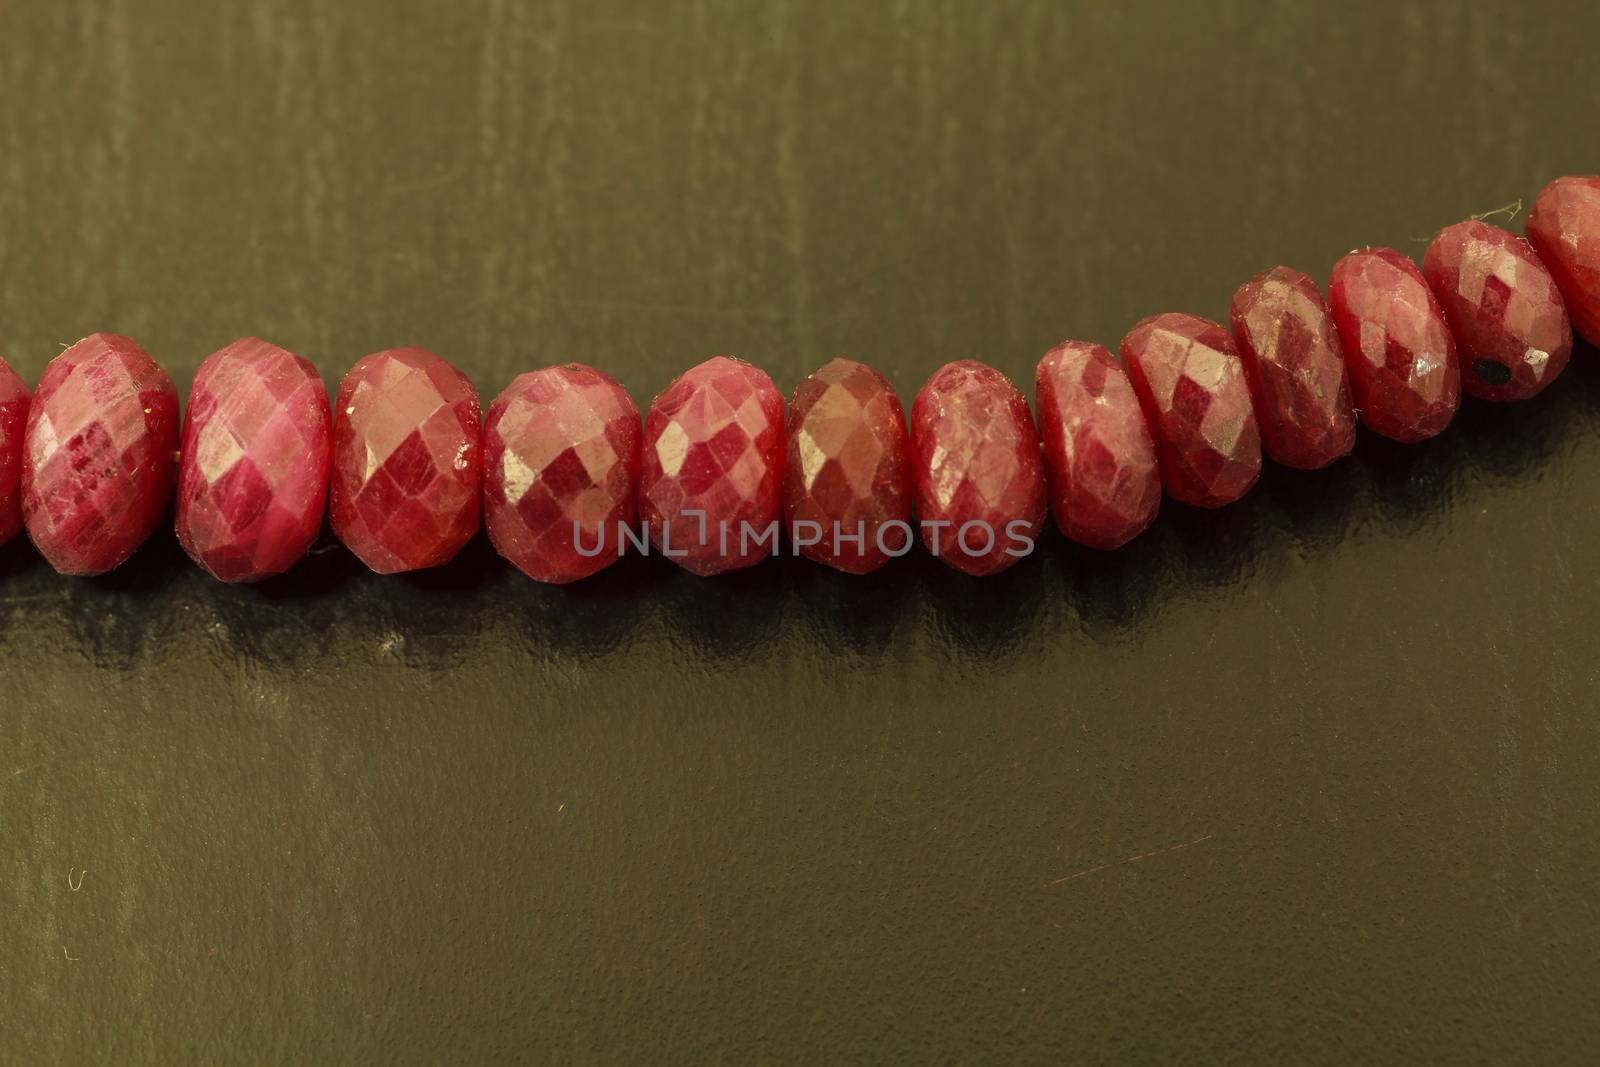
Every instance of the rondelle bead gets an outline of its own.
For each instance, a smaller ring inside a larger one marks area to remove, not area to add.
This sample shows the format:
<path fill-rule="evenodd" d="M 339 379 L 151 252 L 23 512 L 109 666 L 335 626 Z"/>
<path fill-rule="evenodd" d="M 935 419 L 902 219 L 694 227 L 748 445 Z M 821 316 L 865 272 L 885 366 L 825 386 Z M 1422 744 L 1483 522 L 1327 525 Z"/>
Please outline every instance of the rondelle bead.
<path fill-rule="evenodd" d="M 795 391 L 789 408 L 784 485 L 784 506 L 788 533 L 803 556 L 848 573 L 863 574 L 880 568 L 891 556 L 905 553 L 911 541 L 908 436 L 903 408 L 890 382 L 862 363 L 835 358 L 801 382 Z"/>
<path fill-rule="evenodd" d="M 178 438 L 178 395 L 169 377 L 134 341 L 116 334 L 97 333 L 78 342 L 53 360 L 43 374 L 28 412 L 21 484 L 24 520 L 33 543 L 59 573 L 94 576 L 118 566 L 144 542 L 163 516 L 172 496 Z"/>
<path fill-rule="evenodd" d="M 1560 177 L 1547 185 L 1537 197 L 1526 222 L 1527 237 L 1551 273 L 1563 296 L 1573 326 L 1590 344 L 1600 345 L 1600 176 Z"/>
<path fill-rule="evenodd" d="M 710 575 L 742 569 L 761 561 L 775 551 L 781 510 L 781 486 L 784 452 L 784 400 L 766 373 L 742 361 L 718 356 L 685 371 L 655 398 L 646 418 L 638 507 L 654 549 L 695 574 Z"/>
<path fill-rule="evenodd" d="M 1216 322 L 1189 314 L 1169 313 L 1148 317 L 1134 326 L 1121 343 L 1122 360 L 1151 429 L 1165 491 L 1173 498 L 1199 507 L 1220 507 L 1241 498 L 1257 481 L 1262 463 L 1259 432 L 1242 366 L 1227 329 Z"/>
<path fill-rule="evenodd" d="M 641 454 L 641 425 L 637 407 L 620 383 L 592 367 L 573 363 L 520 374 L 489 406 L 483 433 L 484 524 L 496 551 L 525 574 L 538 581 L 561 584 L 586 578 L 619 559 L 626 527 L 634 525 Z"/>
<path fill-rule="evenodd" d="M 1032 550 L 1046 509 L 1046 489 L 1038 435 L 1025 400 L 1003 373 L 982 363 L 966 359 L 946 364 L 932 375 L 917 394 L 911 411 L 912 475 L 921 537 L 931 553 L 952 567 L 969 574 L 983 576 L 1004 571 Z"/>
<path fill-rule="evenodd" d="M 393 573 L 439 566 L 451 560 L 478 529 L 481 509 L 481 427 L 479 398 L 471 382 L 456 368 L 428 350 L 413 347 L 378 352 L 359 360 L 342 381 L 335 404 L 330 499 L 330 521 L 339 539 L 370 568 L 379 573 Z"/>
<path fill-rule="evenodd" d="M 305 555 L 320 530 L 326 505 L 331 449 L 331 418 L 326 387 L 311 362 L 260 339 L 245 337 L 208 356 L 195 375 L 184 420 L 177 497 L 176 532 L 182 547 L 197 564 L 224 582 L 251 582 L 284 572 Z"/>
<path fill-rule="evenodd" d="M 1315 281 L 1300 272 L 1281 265 L 1253 277 L 1236 291 L 1230 305 L 1230 325 L 1250 390 L 1266 454 L 1277 463 L 1293 468 L 1318 469 L 1349 453 L 1355 442 L 1356 426 L 1343 355 L 1333 318 Z"/>
<path fill-rule="evenodd" d="M 23 521 L 20 489 L 23 447 L 30 393 L 25 382 L 4 359 L 0 357 L 0 547 L 12 540 L 22 528 Z"/>
<path fill-rule="evenodd" d="M 1571 329 L 1562 296 L 1548 270 L 1522 236 L 1475 219 L 1450 226 L 1437 235 L 1424 254 L 1422 270 L 1446 318 L 1456 346 L 1462 386 L 1467 393 L 1492 401 L 1522 400 L 1537 394 L 1565 368 L 1572 349 Z"/>
<path fill-rule="evenodd" d="M 1436 436 L 1449 424 L 1459 405 L 1460 377 L 1453 341 L 1443 314 L 1424 277 L 1410 259 L 1389 248 L 1370 248 L 1349 253 L 1334 265 L 1329 286 L 1329 300 L 1345 357 L 1353 398 L 1362 422 L 1372 431 L 1400 442 L 1416 442 Z"/>
<path fill-rule="evenodd" d="M 1121 546 L 1147 528 L 1157 515 L 1162 492 L 1154 443 L 1139 402 L 1124 371 L 1110 351 L 1099 344 L 1071 341 L 1055 346 L 1041 360 L 1036 371 L 1036 406 L 1051 507 L 1057 526 L 1066 537 L 1092 548 L 1108 550 Z"/>

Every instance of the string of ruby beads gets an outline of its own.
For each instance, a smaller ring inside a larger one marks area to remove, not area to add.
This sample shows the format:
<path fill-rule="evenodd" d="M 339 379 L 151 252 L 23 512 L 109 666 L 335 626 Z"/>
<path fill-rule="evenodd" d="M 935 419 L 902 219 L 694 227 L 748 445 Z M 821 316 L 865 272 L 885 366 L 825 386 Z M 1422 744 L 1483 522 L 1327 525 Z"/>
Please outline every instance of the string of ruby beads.
<path fill-rule="evenodd" d="M 802 381 L 788 404 L 764 371 L 722 356 L 680 374 L 641 415 L 621 385 L 597 369 L 573 363 L 520 375 L 481 415 L 477 390 L 455 366 L 423 348 L 394 349 L 362 358 L 344 379 L 333 404 L 310 362 L 270 343 L 247 337 L 207 357 L 196 374 L 180 431 L 177 393 L 165 372 L 130 338 L 94 333 L 54 358 L 33 390 L 0 358 L 0 545 L 25 531 L 46 560 L 63 574 L 95 575 L 122 564 L 156 527 L 176 493 L 176 536 L 196 563 L 224 582 L 251 582 L 284 572 L 307 552 L 328 513 L 336 536 L 371 569 L 386 574 L 446 563 L 484 524 L 495 549 L 532 579 L 559 584 L 591 576 L 628 551 L 658 552 L 698 575 L 746 568 L 783 547 L 850 574 L 875 571 L 919 541 L 951 567 L 977 576 L 1001 571 L 1032 549 L 1047 509 L 1064 536 L 1093 549 L 1114 550 L 1151 525 L 1164 494 L 1189 505 L 1220 508 L 1250 491 L 1266 458 L 1290 468 L 1319 469 L 1351 451 L 1358 424 L 1403 443 L 1442 433 L 1465 394 L 1492 401 L 1526 400 L 1549 386 L 1570 360 L 1574 333 L 1600 343 L 1600 176 L 1557 178 L 1538 195 L 1521 236 L 1477 218 L 1441 230 L 1418 263 L 1390 248 L 1357 249 L 1334 265 L 1326 297 L 1310 277 L 1284 266 L 1261 273 L 1235 292 L 1225 324 L 1181 313 L 1149 317 L 1122 339 L 1120 362 L 1102 345 L 1064 341 L 1039 362 L 1034 412 L 1003 373 L 967 359 L 935 370 L 906 414 L 889 381 L 865 364 L 836 358 Z"/>

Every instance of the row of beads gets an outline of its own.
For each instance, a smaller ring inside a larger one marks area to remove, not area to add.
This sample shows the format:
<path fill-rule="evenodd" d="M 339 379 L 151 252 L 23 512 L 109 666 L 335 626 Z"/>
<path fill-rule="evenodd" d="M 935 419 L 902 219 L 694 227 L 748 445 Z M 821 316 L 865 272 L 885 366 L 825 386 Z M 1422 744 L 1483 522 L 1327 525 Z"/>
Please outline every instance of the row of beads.
<path fill-rule="evenodd" d="M 448 562 L 482 523 L 500 554 L 537 581 L 572 582 L 611 564 L 628 546 L 658 550 L 699 575 L 742 569 L 774 552 L 780 526 L 793 549 L 845 572 L 868 573 L 910 547 L 914 529 L 933 554 L 969 574 L 997 573 L 1031 548 L 1048 506 L 1063 534 L 1091 548 L 1115 549 L 1148 527 L 1165 495 L 1211 508 L 1240 499 L 1259 478 L 1263 454 L 1286 467 L 1320 468 L 1351 451 L 1358 417 L 1372 431 L 1405 443 L 1435 436 L 1452 420 L 1462 390 L 1490 400 L 1527 399 L 1560 374 L 1573 347 L 1568 314 L 1590 341 L 1600 341 L 1600 177 L 1557 179 L 1538 196 L 1524 238 L 1477 220 L 1441 231 L 1418 266 L 1390 248 L 1353 251 L 1334 266 L 1326 302 L 1310 277 L 1282 266 L 1251 279 L 1233 296 L 1229 325 L 1174 313 L 1142 320 L 1122 341 L 1120 362 L 1101 345 L 1067 341 L 1037 366 L 1037 421 L 1007 377 L 980 362 L 958 361 L 936 371 L 917 394 L 908 425 L 892 385 L 864 364 L 835 359 L 799 384 L 789 407 L 763 371 L 723 356 L 691 368 L 656 398 L 643 422 L 623 386 L 594 368 L 569 363 L 520 375 L 481 417 L 476 389 L 456 368 L 422 348 L 370 354 L 345 376 L 331 412 L 322 380 L 308 361 L 261 340 L 243 339 L 206 358 L 195 377 L 179 445 L 178 398 L 170 378 L 129 338 L 98 333 L 69 348 L 47 367 L 35 394 L 0 360 L 0 544 L 25 526 L 38 550 L 62 574 L 98 574 L 120 564 L 153 532 L 177 483 L 176 535 L 194 561 L 223 581 L 255 581 L 288 569 L 310 548 L 327 509 L 335 534 L 373 570 L 389 574 Z"/>

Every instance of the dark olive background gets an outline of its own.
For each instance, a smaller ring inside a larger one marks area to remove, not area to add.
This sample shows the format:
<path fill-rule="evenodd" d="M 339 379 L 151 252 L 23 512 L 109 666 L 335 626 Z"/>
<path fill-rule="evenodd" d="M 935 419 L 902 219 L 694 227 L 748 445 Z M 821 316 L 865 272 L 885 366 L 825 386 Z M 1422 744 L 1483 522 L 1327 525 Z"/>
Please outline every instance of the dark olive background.
<path fill-rule="evenodd" d="M 787 559 L 711 581 L 637 558 L 573 589 L 539 588 L 499 561 L 481 537 L 450 567 L 412 577 L 373 577 L 329 538 L 292 574 L 254 588 L 224 588 L 188 564 L 166 528 L 122 569 L 98 581 L 57 578 L 24 543 L 0 553 L 0 1061 L 1060 1061 L 1575 1061 L 1600 1054 L 1600 356 L 1581 346 L 1568 373 L 1537 401 L 1504 408 L 1469 401 L 1445 436 L 1412 448 L 1364 437 L 1354 457 L 1319 475 L 1271 469 L 1245 503 L 1214 514 L 1167 505 L 1155 529 L 1116 555 L 1082 552 L 1055 537 L 1004 577 L 972 581 L 918 554 L 864 580 Z M 897 3 L 62 3 L 0 2 L 0 346 L 31 381 L 62 346 L 95 329 L 131 333 L 186 386 L 205 354 L 249 333 L 312 357 L 331 385 L 364 352 L 421 343 L 459 364 L 490 399 L 520 370 L 573 359 L 607 368 L 644 403 L 684 367 L 719 352 L 749 357 L 786 389 L 834 354 L 870 360 L 909 397 L 939 363 L 981 357 L 1027 384 L 1040 353 L 1065 336 L 1113 343 L 1138 316 L 1175 309 L 1218 316 L 1244 277 L 1281 261 L 1321 276 L 1351 246 L 1388 243 L 1417 256 L 1437 227 L 1533 195 L 1550 176 L 1600 170 L 1594 4 Z"/>

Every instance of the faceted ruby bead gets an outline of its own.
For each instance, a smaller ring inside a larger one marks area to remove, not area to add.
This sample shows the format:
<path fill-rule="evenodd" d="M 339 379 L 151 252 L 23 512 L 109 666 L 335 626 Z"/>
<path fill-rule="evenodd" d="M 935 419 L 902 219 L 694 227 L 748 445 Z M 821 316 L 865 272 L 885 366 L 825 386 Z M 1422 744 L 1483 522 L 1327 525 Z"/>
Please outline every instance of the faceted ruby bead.
<path fill-rule="evenodd" d="M 1046 489 L 1038 435 L 1025 400 L 1003 373 L 980 362 L 965 360 L 948 363 L 929 378 L 915 398 L 911 414 L 912 474 L 923 541 L 934 555 L 958 570 L 980 576 L 999 573 L 1028 553 L 1042 523 L 1046 505 Z"/>
<path fill-rule="evenodd" d="M 1410 259 L 1389 248 L 1371 248 L 1350 253 L 1334 264 L 1328 294 L 1346 360 L 1352 394 L 1362 422 L 1376 433 L 1408 444 L 1436 436 L 1449 424 L 1459 404 L 1460 376 L 1452 338 L 1442 312 L 1425 279 Z"/>
<path fill-rule="evenodd" d="M 835 358 L 800 383 L 793 395 L 787 426 L 788 441 L 784 483 L 784 500 L 787 526 L 801 554 L 847 573 L 864 574 L 880 568 L 893 554 L 902 554 L 911 538 L 908 440 L 904 411 L 892 386 L 881 374 L 858 362 Z"/>
<path fill-rule="evenodd" d="M 481 503 L 480 406 L 474 386 L 459 370 L 433 353 L 421 348 L 402 348 L 372 354 L 359 361 L 344 378 L 335 403 L 330 515 L 335 534 L 370 568 L 381 574 L 435 567 L 450 561 L 478 529 Z"/>
<path fill-rule="evenodd" d="M 1281 265 L 1252 278 L 1236 291 L 1230 305 L 1230 324 L 1252 396 L 1265 451 L 1276 462 L 1293 468 L 1318 469 L 1349 453 L 1355 442 L 1356 426 L 1343 355 L 1332 316 L 1316 283 L 1309 276 Z"/>
<path fill-rule="evenodd" d="M 1592 344 L 1600 345 L 1600 176 L 1558 178 L 1543 189 L 1534 204 L 1526 223 L 1527 237 L 1551 273 L 1563 296 L 1573 327 Z"/>
<path fill-rule="evenodd" d="M 1525 239 L 1504 229 L 1479 221 L 1466 221 L 1442 230 L 1426 250 L 1422 270 L 1442 309 L 1456 344 L 1463 390 L 1474 396 L 1499 401 L 1526 399 L 1538 393 L 1564 369 L 1572 348 L 1571 330 L 1562 296 L 1548 271 Z"/>
<path fill-rule="evenodd" d="M 1109 350 L 1098 344 L 1068 341 L 1050 350 L 1039 363 L 1036 375 L 1036 401 L 1050 501 L 1056 524 L 1064 535 L 1089 547 L 1108 550 L 1121 546 L 1147 528 L 1158 513 L 1161 491 L 1155 447 L 1146 421 L 1128 377 Z"/>
<path fill-rule="evenodd" d="M 0 547 L 10 541 L 23 527 L 20 486 L 25 427 L 30 398 L 30 393 L 24 380 L 0 357 Z"/>
<path fill-rule="evenodd" d="M 130 338 L 101 332 L 82 340 L 54 359 L 44 372 L 28 412 L 22 476 L 23 515 L 30 537 L 45 559 L 62 574 L 96 575 L 116 567 L 144 542 L 161 518 L 172 495 L 178 437 L 178 396 L 169 376 Z"/>
<path fill-rule="evenodd" d="M 176 529 L 180 543 L 193 560 L 223 582 L 254 582 L 286 571 L 306 553 L 320 529 L 326 504 L 331 443 L 331 418 L 326 389 L 315 368 L 305 359 L 259 339 L 246 337 L 207 357 L 195 376 L 184 421 L 178 489 Z"/>
<path fill-rule="evenodd" d="M 484 524 L 497 551 L 529 577 L 542 582 L 567 583 L 592 575 L 619 559 L 624 527 L 634 524 L 641 453 L 639 410 L 622 386 L 604 373 L 582 364 L 567 364 L 521 374 L 488 408 L 484 430 Z"/>
<path fill-rule="evenodd" d="M 1216 322 L 1188 314 L 1170 313 L 1143 319 L 1122 339 L 1121 356 L 1153 435 L 1164 488 L 1173 498 L 1200 507 L 1218 507 L 1239 499 L 1257 482 L 1261 466 L 1259 431 L 1243 369 L 1227 330 Z"/>
<path fill-rule="evenodd" d="M 780 513 L 784 442 L 784 399 L 766 374 L 745 362 L 718 356 L 686 371 L 653 401 L 646 420 L 638 507 L 653 547 L 696 575 L 712 575 L 749 567 L 772 553 Z"/>

